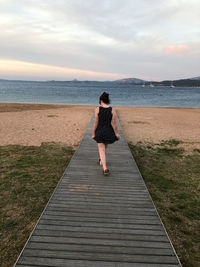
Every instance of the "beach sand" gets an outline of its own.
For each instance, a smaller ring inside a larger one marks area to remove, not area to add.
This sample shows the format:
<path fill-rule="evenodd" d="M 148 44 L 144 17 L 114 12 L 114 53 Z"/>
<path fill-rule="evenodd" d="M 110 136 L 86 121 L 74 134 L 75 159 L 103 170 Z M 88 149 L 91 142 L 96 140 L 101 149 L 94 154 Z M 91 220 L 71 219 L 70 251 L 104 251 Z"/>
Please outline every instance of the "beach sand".
<path fill-rule="evenodd" d="M 0 103 L 0 145 L 16 144 L 25 145 L 34 145 L 39 146 L 43 142 L 58 142 L 76 148 L 81 140 L 87 127 L 96 106 L 62 105 L 28 104 Z M 200 108 L 175 108 L 153 107 L 115 107 L 124 133 L 127 141 L 134 143 L 139 141 L 146 142 L 160 142 L 161 140 L 178 139 L 186 142 L 182 146 L 186 149 L 200 148 Z"/>
<path fill-rule="evenodd" d="M 124 132 L 126 138 L 128 142 L 135 143 L 139 141 L 146 142 L 153 142 L 155 143 L 163 141 L 161 140 L 177 139 L 182 141 L 185 143 L 179 145 L 187 150 L 191 150 L 195 148 L 200 149 L 200 108 L 177 108 L 155 107 L 118 107 L 117 110 L 119 119 Z"/>
<path fill-rule="evenodd" d="M 95 108 L 91 106 L 76 106 L 70 105 L 66 106 L 62 105 L 16 104 L 6 104 L 0 103 L 0 145 L 16 144 L 25 145 L 32 145 L 39 146 L 43 142 L 59 142 L 75 148 L 80 143 Z"/>

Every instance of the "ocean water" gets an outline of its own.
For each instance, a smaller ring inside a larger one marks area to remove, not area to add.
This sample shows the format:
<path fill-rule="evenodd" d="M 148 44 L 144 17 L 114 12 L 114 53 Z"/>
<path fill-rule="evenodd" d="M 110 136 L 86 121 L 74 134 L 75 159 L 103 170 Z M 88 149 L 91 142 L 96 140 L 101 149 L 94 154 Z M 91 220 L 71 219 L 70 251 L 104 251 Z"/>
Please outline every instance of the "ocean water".
<path fill-rule="evenodd" d="M 141 87 L 141 85 L 132 85 L 118 84 L 107 82 L 103 83 L 99 82 L 94 82 L 90 83 L 86 82 L 59 82 L 55 81 L 47 82 L 23 81 L 8 81 L 0 80 L 0 102 L 23 103 L 67 104 L 86 105 L 98 105 L 99 97 L 104 91 L 110 93 L 111 103 L 112 105 L 127 106 L 144 106 L 167 107 L 200 107 L 200 88 L 178 87 L 173 88 L 167 87 L 161 87 L 157 86 L 153 87 Z"/>

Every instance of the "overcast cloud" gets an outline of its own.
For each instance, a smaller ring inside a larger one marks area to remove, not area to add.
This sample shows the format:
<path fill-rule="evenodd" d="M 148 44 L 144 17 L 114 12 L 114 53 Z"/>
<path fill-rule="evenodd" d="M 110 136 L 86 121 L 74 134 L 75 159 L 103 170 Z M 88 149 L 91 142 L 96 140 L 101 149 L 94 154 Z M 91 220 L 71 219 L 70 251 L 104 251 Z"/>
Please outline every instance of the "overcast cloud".
<path fill-rule="evenodd" d="M 196 0 L 167 0 L 163 1 L 153 0 L 128 0 L 124 1 L 120 0 L 89 0 L 85 1 L 81 0 L 49 0 L 45 1 L 31 0 L 0 0 L 0 78 L 16 78 L 16 75 L 10 67 L 12 61 L 21 66 L 21 62 L 29 64 L 30 63 L 38 64 L 38 71 L 32 75 L 32 79 L 70 79 L 77 78 L 93 80 L 97 78 L 100 80 L 127 77 L 137 77 L 152 80 L 173 79 L 200 76 L 200 2 Z M 48 65 L 47 72 L 50 66 L 66 68 L 66 72 L 62 75 L 51 72 L 51 78 L 45 71 L 44 65 Z M 22 68 L 18 74 L 18 78 L 27 78 Z M 42 73 L 39 73 L 41 64 L 43 69 Z M 27 77 L 31 79 L 31 74 Z M 73 72 L 68 71 L 71 68 Z"/>

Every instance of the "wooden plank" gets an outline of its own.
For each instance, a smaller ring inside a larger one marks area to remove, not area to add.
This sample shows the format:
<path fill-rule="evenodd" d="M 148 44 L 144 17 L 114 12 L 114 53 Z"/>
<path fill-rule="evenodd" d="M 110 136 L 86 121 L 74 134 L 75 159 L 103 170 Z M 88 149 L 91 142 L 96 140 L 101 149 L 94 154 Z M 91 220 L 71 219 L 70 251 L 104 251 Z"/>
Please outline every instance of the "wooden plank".
<path fill-rule="evenodd" d="M 135 224 L 133 223 L 114 223 L 106 222 L 92 221 L 92 222 L 80 220 L 78 221 L 72 220 L 74 221 L 64 220 L 66 221 L 61 220 L 57 220 L 51 219 L 52 220 L 40 218 L 39 224 L 44 225 L 52 225 L 61 226 L 86 227 L 99 227 L 103 229 L 105 228 L 124 229 L 145 229 L 158 230 L 162 230 L 162 224 L 161 226 L 158 222 L 154 224 L 148 224 L 148 222 L 142 224 L 140 223 Z"/>
<path fill-rule="evenodd" d="M 155 210 L 153 209 L 134 209 L 127 211 L 122 209 L 118 210 L 100 209 L 96 209 L 84 210 L 83 209 L 78 207 L 70 208 L 71 207 L 66 208 L 52 207 L 48 206 L 46 210 L 46 211 L 50 211 L 65 212 L 85 212 L 86 216 L 88 214 L 93 214 L 95 213 L 102 214 L 105 216 L 110 216 L 112 211 L 112 215 L 127 216 L 127 215 L 134 216 L 135 214 L 140 215 L 153 215 L 155 214 Z"/>
<path fill-rule="evenodd" d="M 27 244 L 27 248 L 32 249 L 48 250 L 65 251 L 86 252 L 88 252 L 93 253 L 91 252 L 100 253 L 114 253 L 112 254 L 118 253 L 122 253 L 132 255 L 132 254 L 137 255 L 163 255 L 172 256 L 173 254 L 171 250 L 172 249 L 154 248 L 149 248 L 127 247 L 117 246 L 111 245 L 113 246 L 103 245 L 93 245 L 95 244 L 88 245 L 84 244 L 84 246 L 81 244 L 64 244 L 36 242 L 30 242 Z"/>
<path fill-rule="evenodd" d="M 115 220 L 115 221 L 120 220 L 127 222 L 132 220 L 141 219 L 150 221 L 151 220 L 159 220 L 158 216 L 156 215 L 139 215 L 141 214 L 125 215 L 121 216 L 117 214 L 116 215 L 112 214 L 108 214 L 104 215 L 97 213 L 92 213 L 77 212 L 79 213 L 73 212 L 62 212 L 64 211 L 59 212 L 56 210 L 54 211 L 45 211 L 43 215 L 43 219 L 46 215 L 56 216 L 61 218 L 65 218 L 78 217 L 82 218 L 82 217 L 90 219 L 90 218 L 94 218 L 98 220 L 100 219 Z"/>
<path fill-rule="evenodd" d="M 117 244 L 124 247 L 124 243 L 126 246 L 131 246 L 131 245 L 128 241 L 143 241 L 154 242 L 153 244 L 155 247 L 155 241 L 159 242 L 163 242 L 167 243 L 167 247 L 169 248 L 168 240 L 166 236 L 165 235 L 161 236 L 149 235 L 139 235 L 133 234 L 127 233 L 129 234 L 111 233 L 102 233 L 80 232 L 76 231 L 78 232 L 63 231 L 63 232 L 51 230 L 44 230 L 36 229 L 33 235 L 35 238 L 35 236 L 39 237 L 43 236 L 50 237 L 57 237 L 78 238 L 78 239 L 82 238 L 87 240 L 87 243 L 89 239 L 95 239 L 98 245 L 99 243 L 100 245 L 101 240 L 107 240 L 111 241 L 112 240 L 116 240 L 115 246 Z M 44 242 L 44 240 L 40 238 L 41 242 Z M 158 246 L 160 248 L 161 243 L 159 243 Z M 123 243 L 120 241 L 126 241 Z M 144 243 L 141 244 L 144 245 Z M 76 240 L 75 243 L 77 242 Z M 152 248 L 152 243 L 151 246 Z"/>
<path fill-rule="evenodd" d="M 176 258 L 174 256 L 158 255 L 136 255 L 132 254 L 132 255 L 122 253 L 118 254 L 104 253 L 99 253 L 95 252 L 91 253 L 87 252 L 63 251 L 54 250 L 56 251 L 47 250 L 33 249 L 28 249 L 28 248 L 23 252 L 23 256 L 28 257 L 36 257 L 57 258 L 67 259 L 86 260 L 93 260 L 102 261 L 123 262 L 129 262 L 150 263 L 161 263 L 172 264 L 176 264 L 177 262 Z"/>
<path fill-rule="evenodd" d="M 102 210 L 106 209 L 107 206 L 109 206 L 109 210 L 115 209 L 119 211 L 120 209 L 129 210 L 145 208 L 146 210 L 151 209 L 151 207 L 149 203 L 144 201 L 141 201 L 141 203 L 137 202 L 133 202 L 135 203 L 131 205 L 128 203 L 120 203 L 118 206 L 118 203 L 107 202 L 105 201 L 99 202 L 95 202 L 91 204 L 91 202 L 86 201 L 82 201 L 80 208 L 86 209 L 84 208 L 87 207 L 88 209 L 91 208 L 91 210 Z M 49 207 L 62 208 L 68 208 L 68 207 L 72 208 L 77 206 L 80 202 L 76 201 L 68 203 L 68 200 L 64 201 L 54 200 L 56 201 L 49 206 Z"/>
<path fill-rule="evenodd" d="M 108 237 L 103 239 L 87 238 L 87 234 L 85 238 L 81 237 L 68 237 L 48 236 L 37 236 L 33 235 L 30 240 L 31 242 L 35 242 L 42 243 L 40 242 L 46 243 L 67 244 L 81 244 L 82 246 L 87 245 L 92 245 L 113 246 L 128 247 L 149 248 L 155 248 L 160 249 L 158 248 L 166 249 L 170 249 L 170 244 L 167 242 L 159 241 L 139 240 L 126 240 L 122 239 L 118 240 L 116 239 L 108 239 Z"/>
<path fill-rule="evenodd" d="M 55 258 L 57 259 L 52 258 L 32 257 L 21 257 L 17 266 L 46 266 L 59 267 L 63 266 L 70 267 L 117 267 L 176 267 L 180 265 L 172 264 L 159 264 L 153 263 L 155 264 L 143 263 L 124 263 L 126 262 L 121 263 L 100 261 L 92 260 L 93 261 L 83 260 L 77 260 L 63 259 Z M 29 263 L 31 262 L 32 264 Z"/>
<path fill-rule="evenodd" d="M 123 199 L 127 200 L 131 199 L 134 201 L 135 198 L 144 198 L 149 199 L 149 195 L 148 197 L 146 193 L 135 192 L 131 194 L 122 194 L 118 193 L 112 194 L 111 191 L 109 195 L 109 193 L 101 192 L 87 192 L 86 190 L 84 191 L 74 191 L 72 190 L 68 192 L 56 192 L 56 195 L 55 193 L 54 197 L 58 196 L 63 197 L 73 197 L 80 196 L 80 198 L 83 197 L 90 197 L 95 198 L 99 196 L 103 198 L 105 198 L 109 199 L 109 198 L 113 199 L 117 198 L 118 200 Z M 88 191 L 90 190 L 89 188 Z"/>
<path fill-rule="evenodd" d="M 109 207 L 114 207 L 118 206 L 119 207 L 123 207 L 127 205 L 129 205 L 133 207 L 137 207 L 141 205 L 144 206 L 144 205 L 149 206 L 151 205 L 150 201 L 146 200 L 138 199 L 140 200 L 128 201 L 122 201 L 117 203 L 115 202 L 104 200 L 101 201 L 95 200 L 91 203 L 96 206 L 102 206 L 102 204 L 109 205 L 111 206 Z M 67 199 L 61 198 L 63 199 L 54 198 L 51 203 L 60 205 L 59 204 L 63 205 L 68 204 L 76 204 L 80 203 L 80 201 L 76 199 Z M 91 201 L 91 200 L 82 199 L 81 202 L 86 205 L 90 205 Z M 134 205 L 130 203 L 134 202 Z"/>
<path fill-rule="evenodd" d="M 137 228 L 137 227 L 130 229 L 113 228 L 103 227 L 81 226 L 70 226 L 70 225 L 66 227 L 67 226 L 53 225 L 45 225 L 38 223 L 37 228 L 38 229 L 54 230 L 61 231 L 65 231 L 66 229 L 69 231 L 79 231 L 79 232 L 83 231 L 97 233 L 123 233 L 137 234 L 156 235 L 165 235 L 163 229 L 159 230 L 151 229 L 145 229 L 142 226 Z"/>
<path fill-rule="evenodd" d="M 158 218 L 151 219 L 147 218 L 138 219 L 134 218 L 133 219 L 113 218 L 104 218 L 100 217 L 98 218 L 94 217 L 68 216 L 60 216 L 44 214 L 40 222 L 43 220 L 48 220 L 65 221 L 69 221 L 76 222 L 74 221 L 89 222 L 109 223 L 122 224 L 131 224 L 129 225 L 136 224 L 160 224 Z"/>
<path fill-rule="evenodd" d="M 148 201 L 150 200 L 148 196 L 144 195 L 143 196 L 139 195 L 134 195 L 130 197 L 125 197 L 127 196 L 122 197 L 118 197 L 114 196 L 112 197 L 108 195 L 103 195 L 99 194 L 90 196 L 87 194 L 79 194 L 81 193 L 75 194 L 63 194 L 59 193 L 61 194 L 54 194 L 54 197 L 53 195 L 52 200 L 63 200 L 61 199 L 66 200 L 70 199 L 77 200 L 84 200 L 91 201 L 95 200 L 100 201 L 105 201 L 117 203 L 120 202 L 126 203 L 130 202 L 131 203 L 134 201 Z"/>
<path fill-rule="evenodd" d="M 130 213 L 134 213 L 135 211 L 152 212 L 152 213 L 156 211 L 150 206 L 140 204 L 142 205 L 138 206 L 135 206 L 137 205 L 131 206 L 119 206 L 115 207 L 115 213 L 118 212 L 124 214 Z M 92 205 L 92 203 L 89 205 L 82 203 L 78 205 L 80 209 L 88 209 L 90 212 L 95 211 L 99 211 L 107 213 L 112 212 L 113 208 L 112 206 L 108 205 L 103 205 L 103 202 L 102 205 Z M 52 203 L 54 204 L 49 203 L 49 208 L 54 208 L 58 210 L 72 209 L 72 210 L 76 208 L 78 206 L 74 204 L 63 205 L 59 204 Z"/>
<path fill-rule="evenodd" d="M 14 266 L 60 266 L 81 267 L 85 266 L 106 267 L 127 267 L 134 266 L 151 267 L 162 266 L 164 267 L 181 266 L 180 262 L 173 247 L 150 196 L 148 191 L 123 135 L 119 122 L 117 122 L 121 137 L 119 141 L 108 147 L 108 167 L 111 171 L 110 176 L 104 178 L 101 168 L 98 163 L 98 153 L 96 143 L 92 140 L 91 135 L 93 116 L 79 147 L 73 156 L 67 168 L 53 193 L 35 227 L 25 245 Z"/>

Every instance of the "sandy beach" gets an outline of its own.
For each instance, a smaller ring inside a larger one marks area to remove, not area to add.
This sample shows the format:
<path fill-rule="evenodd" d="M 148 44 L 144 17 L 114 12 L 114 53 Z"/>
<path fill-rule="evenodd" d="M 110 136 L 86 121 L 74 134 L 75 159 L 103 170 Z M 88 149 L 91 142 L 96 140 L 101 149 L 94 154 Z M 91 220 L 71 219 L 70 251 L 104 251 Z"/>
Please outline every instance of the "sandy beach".
<path fill-rule="evenodd" d="M 118 107 L 117 111 L 120 121 L 122 127 L 126 138 L 128 142 L 135 143 L 139 141 L 148 142 L 153 142 L 155 143 L 160 142 L 163 140 L 176 139 L 181 140 L 185 143 L 178 146 L 184 147 L 186 150 L 190 150 L 194 148 L 200 148 L 200 108 L 177 108 L 155 107 Z"/>
<path fill-rule="evenodd" d="M 82 138 L 96 106 L 57 105 L 30 104 L 0 103 L 0 145 L 18 144 L 23 145 L 34 145 L 39 146 L 43 142 L 59 142 L 73 147 L 77 147 Z M 200 108 L 181 108 L 147 107 L 121 107 L 115 107 L 126 138 L 128 142 L 136 143 L 137 141 L 157 142 L 174 138 L 186 142 L 182 145 L 186 149 L 200 148 L 200 137 L 199 133 L 200 125 Z"/>

